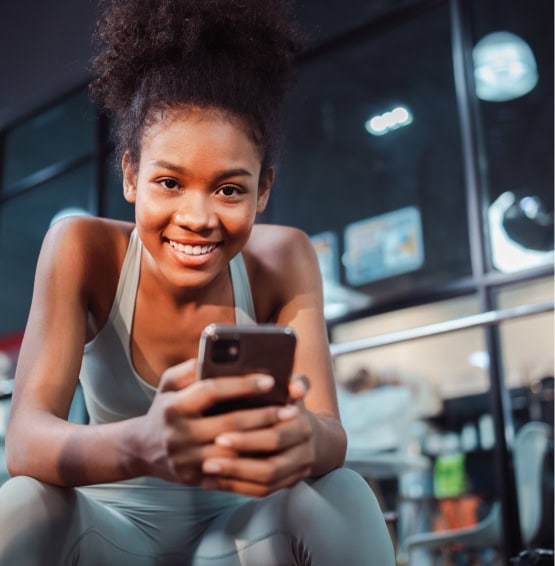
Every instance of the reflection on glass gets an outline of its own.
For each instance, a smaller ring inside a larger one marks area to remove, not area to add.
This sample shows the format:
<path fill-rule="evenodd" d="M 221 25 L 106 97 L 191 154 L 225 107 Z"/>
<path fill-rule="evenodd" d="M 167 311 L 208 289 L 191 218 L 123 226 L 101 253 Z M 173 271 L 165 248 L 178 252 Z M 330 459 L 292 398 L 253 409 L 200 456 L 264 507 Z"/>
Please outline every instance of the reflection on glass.
<path fill-rule="evenodd" d="M 555 341 L 553 312 L 550 312 L 504 322 L 500 327 L 501 343 L 505 378 L 510 387 L 524 386 L 532 387 L 544 377 L 553 376 Z M 500 308 L 508 308 L 520 305 L 533 304 L 553 301 L 554 295 L 554 283 L 551 277 L 501 289 L 498 294 L 498 300 Z"/>
<path fill-rule="evenodd" d="M 481 39 L 475 46 L 473 50 L 476 90 L 477 96 L 483 100 L 497 102 L 507 101 L 525 95 L 535 87 L 538 81 L 538 75 L 536 63 L 533 53 L 529 45 L 521 38 L 512 33 L 506 32 L 494 32 Z"/>
<path fill-rule="evenodd" d="M 373 135 L 380 136 L 397 129 L 411 124 L 413 120 L 413 116 L 409 109 L 403 106 L 397 106 L 392 110 L 370 118 L 365 124 L 366 130 Z"/>
<path fill-rule="evenodd" d="M 2 185 L 6 190 L 12 184 L 24 177 L 56 162 L 77 157 L 94 149 L 96 118 L 95 108 L 89 100 L 86 90 L 69 98 L 60 104 L 49 109 L 18 126 L 7 134 L 5 144 L 4 178 Z"/>
<path fill-rule="evenodd" d="M 0 295 L 0 336 L 22 330 L 25 325 L 31 298 L 35 268 L 42 241 L 53 217 L 62 209 L 68 207 L 76 207 L 86 210 L 88 205 L 89 189 L 93 180 L 93 166 L 89 165 L 65 175 L 7 202 L 0 210 L 0 287 L 3 291 Z"/>
<path fill-rule="evenodd" d="M 446 5 L 426 13 L 314 60 L 307 59 L 300 69 L 299 80 L 288 107 L 286 143 L 271 200 L 271 221 L 298 227 L 313 236 L 330 230 L 339 235 L 339 256 L 343 257 L 348 250 L 344 235 L 347 226 L 411 207 L 420 211 L 422 223 L 422 264 L 411 270 L 389 269 L 387 277 L 357 277 L 353 283 L 350 255 L 340 268 L 339 285 L 368 296 L 368 303 L 376 304 L 389 298 L 448 283 L 471 274 L 466 216 L 466 202 L 452 64 L 449 11 Z M 387 135 L 369 135 L 365 124 L 382 132 L 388 131 Z M 423 27 L 426 31 L 426 43 L 420 39 Z M 408 123 L 408 127 L 389 128 Z"/>
<path fill-rule="evenodd" d="M 534 4 L 534 10 L 518 0 L 472 0 L 473 27 L 476 38 L 500 38 L 496 33 L 501 29 L 510 31 L 510 47 L 506 43 L 507 35 L 502 36 L 503 42 L 502 61 L 498 61 L 499 68 L 491 74 L 492 82 L 501 78 L 505 95 L 502 102 L 492 102 L 492 98 L 480 97 L 479 110 L 484 151 L 480 158 L 483 162 L 484 183 L 487 188 L 487 197 L 492 267 L 502 272 L 514 272 L 536 266 L 553 264 L 554 231 L 553 226 L 554 195 L 553 188 L 554 148 L 554 120 L 553 29 L 554 5 L 552 0 L 540 0 Z M 510 76 L 517 79 L 510 88 L 530 76 L 529 88 L 533 84 L 534 67 L 537 71 L 537 84 L 524 96 L 513 97 L 509 91 Z"/>
<path fill-rule="evenodd" d="M 539 197 L 527 195 L 518 199 L 513 191 L 506 191 L 497 198 L 490 206 L 488 212 L 492 254 L 492 260 L 495 267 L 502 272 L 513 272 L 542 265 L 553 262 L 553 212 L 547 212 Z"/>
<path fill-rule="evenodd" d="M 487 367 L 476 363 L 476 352 L 485 352 L 485 346 L 482 329 L 476 328 L 411 341 L 338 356 L 336 360 L 336 374 L 338 381 L 344 380 L 355 373 L 361 366 L 380 372 L 394 372 L 427 380 L 442 399 L 486 391 L 488 387 Z M 381 335 L 472 315 L 479 313 L 479 301 L 474 295 L 411 308 L 334 325 L 332 329 L 332 342 L 341 343 Z"/>

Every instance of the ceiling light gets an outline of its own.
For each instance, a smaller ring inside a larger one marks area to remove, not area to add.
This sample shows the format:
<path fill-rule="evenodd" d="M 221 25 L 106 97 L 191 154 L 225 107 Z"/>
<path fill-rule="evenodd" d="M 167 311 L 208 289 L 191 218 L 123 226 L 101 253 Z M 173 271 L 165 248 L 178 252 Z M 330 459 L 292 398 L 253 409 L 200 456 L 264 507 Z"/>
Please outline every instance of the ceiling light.
<path fill-rule="evenodd" d="M 411 112 L 405 106 L 399 106 L 389 111 L 375 116 L 366 121 L 365 126 L 366 130 L 371 134 L 376 136 L 380 136 L 399 128 L 410 124 L 413 120 Z"/>
<path fill-rule="evenodd" d="M 537 65 L 531 48 L 525 41 L 513 33 L 505 32 L 494 32 L 483 37 L 474 47 L 473 54 L 476 91 L 477 96 L 482 100 L 499 102 L 514 99 L 524 95 L 531 91 L 536 85 L 538 80 Z"/>

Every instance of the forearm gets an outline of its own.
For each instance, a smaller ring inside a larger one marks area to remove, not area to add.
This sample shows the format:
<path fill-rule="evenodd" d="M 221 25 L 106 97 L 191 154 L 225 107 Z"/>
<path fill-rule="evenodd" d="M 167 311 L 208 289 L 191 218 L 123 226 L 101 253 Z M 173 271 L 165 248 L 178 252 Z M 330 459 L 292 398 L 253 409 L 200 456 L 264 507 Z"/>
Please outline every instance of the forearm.
<path fill-rule="evenodd" d="M 31 416 L 27 415 L 11 423 L 6 440 L 6 453 L 8 469 L 11 475 L 27 475 L 47 483 L 69 487 L 124 480 L 143 475 L 136 431 L 141 417 L 114 423 L 99 425 L 83 425 L 71 423 L 47 413 L 36 413 Z"/>
<path fill-rule="evenodd" d="M 313 432 L 313 439 L 315 451 L 315 459 L 311 474 L 313 476 L 321 476 L 336 468 L 340 467 L 344 464 L 347 444 L 346 434 L 339 420 L 334 417 L 317 415 L 309 413 L 311 419 Z"/>

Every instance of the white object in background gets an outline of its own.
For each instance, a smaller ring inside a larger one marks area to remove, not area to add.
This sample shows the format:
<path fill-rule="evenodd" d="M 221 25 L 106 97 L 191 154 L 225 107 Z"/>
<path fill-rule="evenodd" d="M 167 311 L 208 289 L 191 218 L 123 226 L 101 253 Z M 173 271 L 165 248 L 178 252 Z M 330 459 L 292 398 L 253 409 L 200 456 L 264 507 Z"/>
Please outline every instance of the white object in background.
<path fill-rule="evenodd" d="M 492 448 L 495 444 L 495 436 L 493 418 L 491 414 L 485 414 L 480 417 L 479 422 L 479 427 L 480 445 L 482 449 L 487 450 Z"/>
<path fill-rule="evenodd" d="M 463 426 L 460 437 L 460 441 L 461 447 L 464 452 L 470 452 L 474 450 L 478 447 L 478 434 L 475 425 L 472 423 L 468 423 Z"/>
<path fill-rule="evenodd" d="M 506 191 L 499 196 L 490 206 L 488 212 L 492 253 L 492 260 L 495 267 L 502 272 L 509 273 L 542 265 L 553 262 L 554 256 L 554 251 L 540 251 L 529 249 L 516 242 L 509 237 L 503 225 L 503 220 L 504 214 L 515 202 L 516 198 L 514 193 L 510 191 Z"/>
<path fill-rule="evenodd" d="M 473 49 L 474 71 L 477 96 L 482 100 L 496 102 L 502 102 L 520 97 L 533 90 L 538 81 L 537 65 L 531 48 L 523 39 L 510 32 L 495 32 L 487 35 L 480 40 Z"/>

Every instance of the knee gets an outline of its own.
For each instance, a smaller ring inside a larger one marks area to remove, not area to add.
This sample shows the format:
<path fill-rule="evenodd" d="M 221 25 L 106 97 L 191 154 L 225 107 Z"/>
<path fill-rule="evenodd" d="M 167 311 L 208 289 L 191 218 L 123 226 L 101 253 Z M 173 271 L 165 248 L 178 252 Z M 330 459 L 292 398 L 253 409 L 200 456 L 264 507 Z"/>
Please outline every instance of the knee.
<path fill-rule="evenodd" d="M 74 508 L 72 491 L 47 484 L 30 477 L 18 476 L 7 481 L 0 489 L 0 554 L 0 564 L 42 564 L 50 554 L 55 557 L 55 549 L 60 548 L 63 535 L 73 520 Z"/>
<path fill-rule="evenodd" d="M 331 506 L 338 515 L 343 517 L 345 521 L 354 525 L 370 525 L 381 530 L 385 527 L 385 521 L 381 507 L 372 489 L 363 477 L 356 472 L 347 468 L 339 468 L 316 480 L 312 485 L 321 499 Z"/>
<path fill-rule="evenodd" d="M 21 517 L 28 515 L 35 517 L 42 515 L 54 517 L 62 515 L 62 510 L 66 511 L 72 499 L 72 490 L 65 489 L 42 482 L 34 478 L 25 476 L 17 476 L 4 483 L 0 489 L 0 511 L 3 521 L 13 520 L 14 516 Z"/>
<path fill-rule="evenodd" d="M 313 484 L 320 492 L 326 494 L 327 497 L 338 498 L 342 500 L 348 499 L 350 504 L 355 504 L 359 503 L 365 505 L 371 504 L 372 506 L 377 505 L 377 501 L 372 489 L 360 474 L 348 468 L 338 468 L 319 478 Z"/>

